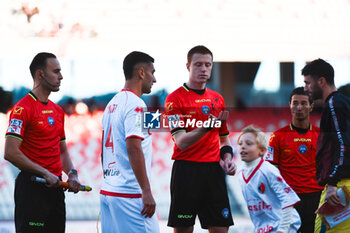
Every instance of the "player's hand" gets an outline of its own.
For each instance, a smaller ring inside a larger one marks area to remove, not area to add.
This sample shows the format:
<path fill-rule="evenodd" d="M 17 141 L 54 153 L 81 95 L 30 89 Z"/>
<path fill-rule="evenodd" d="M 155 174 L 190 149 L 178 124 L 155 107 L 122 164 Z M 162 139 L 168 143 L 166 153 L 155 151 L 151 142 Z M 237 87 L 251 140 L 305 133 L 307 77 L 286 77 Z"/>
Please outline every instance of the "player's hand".
<path fill-rule="evenodd" d="M 339 198 L 337 194 L 337 188 L 336 186 L 328 185 L 327 188 L 326 194 L 325 201 L 331 205 L 336 206 L 334 205 L 339 205 L 341 204 Z"/>
<path fill-rule="evenodd" d="M 228 119 L 229 113 L 229 112 L 225 110 L 226 111 L 222 111 L 220 112 L 218 118 L 216 119 L 222 121 L 220 122 L 224 122 Z"/>
<path fill-rule="evenodd" d="M 49 187 L 60 187 L 60 182 L 59 178 L 55 175 L 48 171 L 43 175 L 43 177 L 46 181 L 46 186 Z"/>
<path fill-rule="evenodd" d="M 225 161 L 221 160 L 220 159 L 220 164 L 226 173 L 226 174 L 231 175 L 235 175 L 237 167 L 236 166 L 234 162 L 233 161 L 229 159 L 225 159 Z"/>
<path fill-rule="evenodd" d="M 156 204 L 151 192 L 151 190 L 145 190 L 147 191 L 142 191 L 142 194 L 143 208 L 141 211 L 141 215 L 143 215 L 147 218 L 151 218 L 155 212 L 156 206 Z"/>
<path fill-rule="evenodd" d="M 222 123 L 226 121 L 228 118 L 229 112 L 227 111 L 222 111 L 220 112 L 218 117 L 215 117 L 215 116 L 211 114 L 209 115 L 209 119 L 212 121 L 221 121 Z"/>
<path fill-rule="evenodd" d="M 78 175 L 73 173 L 70 173 L 68 177 L 68 178 L 67 182 L 69 183 L 69 187 L 68 191 L 70 192 L 74 192 L 75 193 L 79 192 L 81 184 L 80 183 L 79 178 L 78 180 Z"/>

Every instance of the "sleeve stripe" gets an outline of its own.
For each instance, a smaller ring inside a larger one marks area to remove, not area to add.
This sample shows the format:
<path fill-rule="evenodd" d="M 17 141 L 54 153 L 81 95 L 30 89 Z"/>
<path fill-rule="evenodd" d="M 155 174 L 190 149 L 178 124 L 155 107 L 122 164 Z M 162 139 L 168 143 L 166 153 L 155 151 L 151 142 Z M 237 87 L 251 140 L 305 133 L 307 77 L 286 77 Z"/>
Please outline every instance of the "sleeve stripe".
<path fill-rule="evenodd" d="M 5 137 L 11 137 L 16 138 L 22 141 L 24 139 L 22 137 L 16 134 L 8 133 L 7 133 Z"/>
<path fill-rule="evenodd" d="M 176 128 L 172 130 L 171 129 L 171 134 L 172 136 L 181 131 L 185 131 L 185 129 L 183 128 Z"/>
<path fill-rule="evenodd" d="M 218 136 L 223 137 L 228 137 L 229 136 L 229 132 L 228 132 L 224 134 L 221 134 Z"/>
<path fill-rule="evenodd" d="M 282 208 L 282 210 L 287 208 L 295 206 L 296 204 L 300 202 L 301 201 L 299 201 L 295 202 L 295 203 L 288 206 Z"/>
<path fill-rule="evenodd" d="M 131 135 L 125 138 L 128 139 L 133 137 L 138 138 L 142 140 L 144 140 L 144 138 L 140 136 L 136 135 Z"/>

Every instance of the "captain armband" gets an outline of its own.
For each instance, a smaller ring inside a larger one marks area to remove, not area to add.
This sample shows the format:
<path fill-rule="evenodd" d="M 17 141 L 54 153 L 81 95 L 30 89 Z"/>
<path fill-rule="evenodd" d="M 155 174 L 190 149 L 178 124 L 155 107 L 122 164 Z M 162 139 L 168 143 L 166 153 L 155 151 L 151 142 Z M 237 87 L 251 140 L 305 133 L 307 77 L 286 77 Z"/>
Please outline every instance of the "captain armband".
<path fill-rule="evenodd" d="M 227 153 L 230 153 L 232 156 L 233 158 L 233 150 L 231 146 L 226 145 L 226 146 L 221 147 L 220 150 L 220 156 L 222 160 L 224 159 L 224 155 Z"/>

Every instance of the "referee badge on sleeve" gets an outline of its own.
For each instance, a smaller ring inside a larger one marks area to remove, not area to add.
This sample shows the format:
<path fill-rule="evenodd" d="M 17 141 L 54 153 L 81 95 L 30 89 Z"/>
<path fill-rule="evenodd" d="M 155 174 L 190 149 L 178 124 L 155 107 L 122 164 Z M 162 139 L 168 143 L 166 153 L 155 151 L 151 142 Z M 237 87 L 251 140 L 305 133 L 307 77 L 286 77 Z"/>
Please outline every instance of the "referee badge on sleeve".
<path fill-rule="evenodd" d="M 268 147 L 265 159 L 271 161 L 273 161 L 274 157 L 274 151 L 273 147 L 269 146 Z"/>
<path fill-rule="evenodd" d="M 22 127 L 23 121 L 21 120 L 15 119 L 11 119 L 10 124 L 7 131 L 9 133 L 13 133 L 18 134 L 20 135 Z"/>
<path fill-rule="evenodd" d="M 178 127 L 179 127 L 180 122 L 180 118 L 178 114 L 174 114 L 176 115 L 172 115 L 168 117 L 168 121 L 170 130 L 172 130 Z"/>

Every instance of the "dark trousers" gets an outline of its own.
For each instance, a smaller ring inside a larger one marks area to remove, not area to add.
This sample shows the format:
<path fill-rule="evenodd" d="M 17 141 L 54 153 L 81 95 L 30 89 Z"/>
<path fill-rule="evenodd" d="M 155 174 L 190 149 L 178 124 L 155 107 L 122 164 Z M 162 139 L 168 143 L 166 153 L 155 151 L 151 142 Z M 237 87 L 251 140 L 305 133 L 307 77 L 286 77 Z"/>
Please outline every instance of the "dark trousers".
<path fill-rule="evenodd" d="M 322 190 L 321 191 L 310 193 L 298 193 L 298 195 L 301 201 L 297 204 L 296 203 L 295 207 L 299 214 L 301 219 L 301 226 L 299 230 L 298 229 L 298 233 L 313 233 L 314 231 L 315 219 L 316 215 L 315 213 L 318 207 Z"/>

